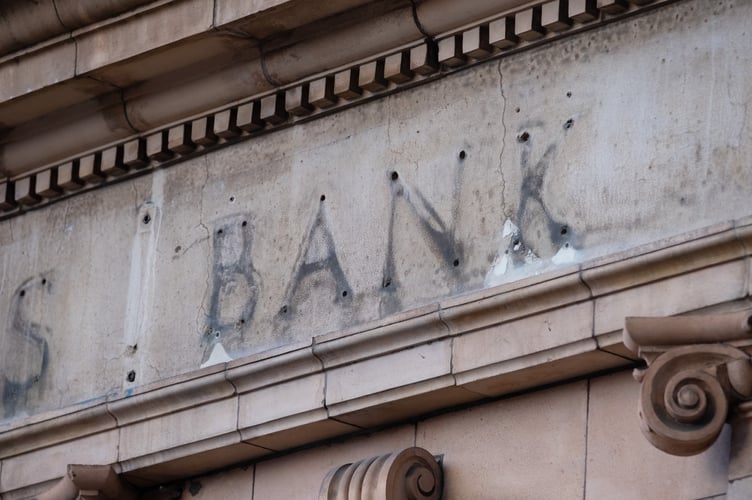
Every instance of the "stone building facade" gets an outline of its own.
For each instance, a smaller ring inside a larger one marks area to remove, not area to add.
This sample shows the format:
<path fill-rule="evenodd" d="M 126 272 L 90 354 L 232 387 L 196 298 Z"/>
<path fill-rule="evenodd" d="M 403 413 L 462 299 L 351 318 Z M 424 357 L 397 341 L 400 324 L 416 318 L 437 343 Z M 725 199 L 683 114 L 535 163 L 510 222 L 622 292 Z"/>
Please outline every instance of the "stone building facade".
<path fill-rule="evenodd" d="M 747 109 L 752 97 L 752 4 L 746 0 L 328 0 L 199 0 L 8 0 L 0 8 L 0 499 L 147 498 L 331 499 L 752 498 L 750 327 L 750 256 L 752 252 L 752 119 Z"/>

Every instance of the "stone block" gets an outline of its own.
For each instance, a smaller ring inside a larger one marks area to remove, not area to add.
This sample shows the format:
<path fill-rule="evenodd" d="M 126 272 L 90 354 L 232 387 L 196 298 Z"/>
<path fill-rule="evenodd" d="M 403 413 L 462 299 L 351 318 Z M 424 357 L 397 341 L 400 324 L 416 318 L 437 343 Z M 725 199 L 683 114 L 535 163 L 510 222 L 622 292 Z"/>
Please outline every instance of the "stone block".
<path fill-rule="evenodd" d="M 362 95 L 362 90 L 359 85 L 359 68 L 350 69 L 336 73 L 334 76 L 334 82 L 333 91 L 336 96 L 349 100 L 354 100 Z"/>
<path fill-rule="evenodd" d="M 287 120 L 287 112 L 285 108 L 285 92 L 279 92 L 275 94 L 263 97 L 258 101 L 259 111 L 259 118 L 262 123 L 268 123 L 272 125 L 279 125 Z"/>
<path fill-rule="evenodd" d="M 319 108 L 325 109 L 333 106 L 338 102 L 338 98 L 334 93 L 334 76 L 329 76 L 327 77 L 318 79 L 309 83 L 309 99 L 311 104 Z"/>
<path fill-rule="evenodd" d="M 87 155 L 79 159 L 79 178 L 88 183 L 97 184 L 102 182 L 106 179 L 107 175 L 101 171 L 101 153 L 97 153 L 95 154 Z"/>
<path fill-rule="evenodd" d="M 149 161 L 146 154 L 146 140 L 143 138 L 138 138 L 127 142 L 123 146 L 123 164 L 127 166 L 128 168 L 141 169 L 149 165 Z"/>
<path fill-rule="evenodd" d="M 723 264 L 647 284 L 601 297 L 595 299 L 594 330 L 596 335 L 623 329 L 625 316 L 661 316 L 677 314 L 743 297 L 747 294 L 746 278 L 747 272 L 745 260 L 737 260 Z"/>
<path fill-rule="evenodd" d="M 467 30 L 462 33 L 462 48 L 465 55 L 476 59 L 481 59 L 490 56 L 494 50 L 489 41 L 489 25 L 480 25 L 480 26 Z"/>
<path fill-rule="evenodd" d="M 692 499 L 708 497 L 726 492 L 729 432 L 725 432 L 711 448 L 702 454 L 691 457 L 678 457 L 667 454 L 653 447 L 641 433 L 638 412 L 638 398 L 641 385 L 632 378 L 630 370 L 603 377 L 592 379 L 590 383 L 589 414 L 587 436 L 587 476 L 586 499 L 617 499 L 658 498 Z"/>
<path fill-rule="evenodd" d="M 37 204 L 41 201 L 41 198 L 36 191 L 36 180 L 34 176 L 30 176 L 14 181 L 14 200 L 16 204 L 31 206 Z"/>
<path fill-rule="evenodd" d="M 48 480 L 62 477 L 68 464 L 108 464 L 115 463 L 118 459 L 118 430 L 111 430 L 72 441 L 59 444 L 12 457 L 3 459 L 0 474 L 0 484 L 5 492 Z"/>
<path fill-rule="evenodd" d="M 562 31 L 570 28 L 572 24 L 572 20 L 569 16 L 567 0 L 554 0 L 541 5 L 541 24 L 544 29 L 554 31 Z"/>
<path fill-rule="evenodd" d="M 545 34 L 545 28 L 542 27 L 541 20 L 541 8 L 539 6 L 524 10 L 515 14 L 515 35 L 521 39 L 527 41 L 533 41 L 543 37 Z"/>
<path fill-rule="evenodd" d="M 57 178 L 57 171 L 56 167 L 51 169 L 43 170 L 35 175 L 36 181 L 36 191 L 38 195 L 44 198 L 54 198 L 60 196 L 62 193 L 62 188 L 58 185 Z"/>
<path fill-rule="evenodd" d="M 75 160 L 63 164 L 57 167 L 57 184 L 63 189 L 67 191 L 74 191 L 82 188 L 85 183 L 79 176 L 79 160 Z"/>
<path fill-rule="evenodd" d="M 399 427 L 385 431 L 349 439 L 343 442 L 337 442 L 298 452 L 278 458 L 261 462 L 256 465 L 256 476 L 253 497 L 268 500 L 278 500 L 316 498 L 321 484 L 329 470 L 336 466 L 374 456 L 391 452 L 403 447 L 412 446 L 414 442 L 414 425 Z"/>
<path fill-rule="evenodd" d="M 213 123 L 213 135 L 226 139 L 231 139 L 239 136 L 241 132 L 236 123 L 237 119 L 237 108 L 231 108 L 215 113 Z"/>
<path fill-rule="evenodd" d="M 592 316 L 593 306 L 591 302 L 585 302 L 527 317 L 458 336 L 454 339 L 453 368 L 454 372 L 461 372 L 524 356 L 581 340 L 590 338 L 592 333 Z"/>
<path fill-rule="evenodd" d="M 121 176 L 128 172 L 128 167 L 123 162 L 123 145 L 113 146 L 104 150 L 99 154 L 100 162 L 99 164 L 100 172 L 108 176 Z"/>
<path fill-rule="evenodd" d="M 612 15 L 619 14 L 627 10 L 629 6 L 628 0 L 597 0 L 597 5 L 598 9 Z"/>
<path fill-rule="evenodd" d="M 438 62 L 449 67 L 457 67 L 465 64 L 467 59 L 463 51 L 463 39 L 462 34 L 457 34 L 438 41 Z"/>
<path fill-rule="evenodd" d="M 339 367 L 330 369 L 327 375 L 326 398 L 327 406 L 368 395 L 450 374 L 451 345 L 448 339 L 427 344 L 405 349 L 397 352 Z M 400 367 L 398 370 L 385 370 L 386 365 Z"/>
<path fill-rule="evenodd" d="M 310 114 L 314 109 L 309 100 L 309 84 L 303 84 L 286 90 L 285 107 L 288 113 L 297 116 L 304 116 Z"/>
<path fill-rule="evenodd" d="M 171 159 L 175 153 L 168 148 L 168 130 L 163 130 L 163 131 L 147 136 L 146 141 L 146 155 L 149 158 L 159 162 L 162 162 Z"/>
<path fill-rule="evenodd" d="M 229 398 L 162 416 L 160 418 L 141 421 L 120 428 L 120 460 L 127 460 L 151 454 L 157 452 L 164 453 L 171 449 L 235 431 L 237 418 L 237 398 Z"/>
<path fill-rule="evenodd" d="M 515 33 L 515 16 L 508 16 L 496 20 L 489 23 L 489 43 L 494 46 L 503 50 L 511 48 L 517 45 L 519 39 Z"/>
<path fill-rule="evenodd" d="M 14 193 L 14 184 L 11 182 L 4 182 L 0 184 L 0 211 L 9 211 L 13 209 L 17 206 Z"/>
<path fill-rule="evenodd" d="M 239 398 L 238 426 L 240 429 L 257 426 L 262 424 L 308 412 L 312 410 L 324 409 L 324 390 L 325 382 L 323 373 L 315 374 L 262 388 L 242 394 Z"/>
<path fill-rule="evenodd" d="M 585 478 L 585 459 L 587 415 L 587 382 L 579 382 L 568 385 L 458 411 L 423 421 L 418 423 L 416 445 L 436 454 L 442 454 L 445 485 L 443 498 L 449 500 L 499 498 L 582 498 Z"/>
<path fill-rule="evenodd" d="M 167 149 L 174 154 L 185 155 L 195 151 L 196 145 L 192 139 L 192 123 L 188 123 L 172 127 L 167 132 Z"/>
<path fill-rule="evenodd" d="M 214 114 L 213 116 L 200 118 L 192 121 L 190 127 L 190 138 L 191 142 L 202 146 L 207 147 L 214 145 L 218 140 L 218 139 L 214 132 Z"/>
<path fill-rule="evenodd" d="M 597 0 L 568 0 L 568 15 L 575 21 L 581 23 L 586 23 L 598 18 L 598 13 Z"/>
<path fill-rule="evenodd" d="M 260 104 L 258 101 L 248 102 L 237 107 L 237 115 L 236 119 L 238 127 L 247 132 L 253 132 L 262 129 L 265 125 L 260 116 L 260 112 L 259 108 Z"/>
<path fill-rule="evenodd" d="M 385 79 L 384 74 L 385 62 L 383 58 L 363 64 L 359 67 L 358 78 L 358 86 L 363 89 L 373 92 L 377 92 L 386 89 L 388 85 L 388 81 Z"/>
<path fill-rule="evenodd" d="M 427 42 L 411 49 L 410 50 L 410 70 L 415 73 L 426 76 L 436 72 L 438 69 L 438 50 L 436 46 L 433 42 Z"/>
<path fill-rule="evenodd" d="M 396 84 L 404 83 L 412 79 L 414 75 L 410 67 L 410 52 L 405 51 L 387 56 L 384 60 L 384 77 L 388 80 Z"/>

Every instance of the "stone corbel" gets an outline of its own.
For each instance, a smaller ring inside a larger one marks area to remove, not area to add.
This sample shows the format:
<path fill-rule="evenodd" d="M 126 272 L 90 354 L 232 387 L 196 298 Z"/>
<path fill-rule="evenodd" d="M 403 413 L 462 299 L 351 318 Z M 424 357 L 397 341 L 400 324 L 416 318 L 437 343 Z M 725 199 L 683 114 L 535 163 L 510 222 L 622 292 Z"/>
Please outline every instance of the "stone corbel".
<path fill-rule="evenodd" d="M 36 500 L 108 500 L 112 499 L 133 500 L 137 498 L 136 492 L 128 485 L 122 481 L 109 465 L 68 465 L 65 476 L 49 490 L 37 496 Z"/>
<path fill-rule="evenodd" d="M 647 318 L 643 317 L 628 317 L 625 321 L 623 343 L 647 362 L 647 368 L 635 371 L 635 377 L 641 384 L 639 411 L 643 434 L 655 446 L 665 452 L 681 456 L 698 454 L 709 448 L 717 439 L 726 423 L 730 423 L 732 428 L 732 441 L 729 465 L 729 479 L 732 485 L 736 479 L 748 478 L 752 481 L 752 376 L 752 308 L 738 312 L 715 315 Z"/>
<path fill-rule="evenodd" d="M 334 468 L 326 476 L 320 488 L 319 500 L 437 500 L 441 497 L 443 489 L 443 476 L 441 466 L 429 452 L 422 448 L 412 447 L 389 454 L 369 458 Z"/>

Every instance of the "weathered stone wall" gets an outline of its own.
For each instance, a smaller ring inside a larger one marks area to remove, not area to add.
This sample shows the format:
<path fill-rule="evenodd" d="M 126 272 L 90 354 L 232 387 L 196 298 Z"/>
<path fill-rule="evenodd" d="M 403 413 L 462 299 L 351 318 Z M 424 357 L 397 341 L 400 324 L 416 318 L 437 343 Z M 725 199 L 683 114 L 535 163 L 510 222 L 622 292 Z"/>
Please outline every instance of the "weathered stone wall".
<path fill-rule="evenodd" d="M 750 214 L 750 99 L 749 2 L 685 1 L 547 45 L 483 64 L 416 88 L 229 147 L 137 179 L 72 198 L 0 223 L 0 379 L 3 420 L 97 398 L 218 362 L 355 325 L 445 297 L 483 288 Z"/>

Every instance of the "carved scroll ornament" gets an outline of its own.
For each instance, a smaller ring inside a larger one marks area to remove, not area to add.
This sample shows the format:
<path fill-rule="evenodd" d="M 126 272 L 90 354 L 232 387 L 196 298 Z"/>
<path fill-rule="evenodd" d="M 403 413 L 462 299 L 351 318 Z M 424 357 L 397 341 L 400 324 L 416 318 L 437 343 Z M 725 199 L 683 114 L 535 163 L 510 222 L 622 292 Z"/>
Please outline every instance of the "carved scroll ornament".
<path fill-rule="evenodd" d="M 438 500 L 441 496 L 443 488 L 443 478 L 441 466 L 429 452 L 421 448 L 413 447 L 389 454 L 366 459 L 334 468 L 327 474 L 320 489 L 319 500 Z"/>
<path fill-rule="evenodd" d="M 752 364 L 749 359 L 752 348 L 752 310 L 720 315 L 649 318 L 625 318 L 624 344 L 638 353 L 648 364 L 647 369 L 635 371 L 635 378 L 642 383 L 639 407 L 643 434 L 656 447 L 670 454 L 685 456 L 699 453 L 710 447 L 718 437 L 729 417 L 729 413 L 738 403 L 752 399 Z"/>

